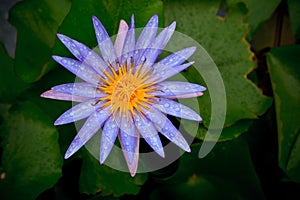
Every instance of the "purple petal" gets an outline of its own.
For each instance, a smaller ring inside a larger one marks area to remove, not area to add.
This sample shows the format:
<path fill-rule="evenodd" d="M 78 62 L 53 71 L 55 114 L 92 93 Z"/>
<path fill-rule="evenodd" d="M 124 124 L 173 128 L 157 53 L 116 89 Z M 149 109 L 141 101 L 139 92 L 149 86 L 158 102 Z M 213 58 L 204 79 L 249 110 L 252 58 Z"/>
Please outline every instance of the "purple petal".
<path fill-rule="evenodd" d="M 88 54 L 91 50 L 91 49 L 86 46 L 85 45 L 62 34 L 57 34 L 57 36 L 60 40 L 69 50 L 78 60 L 83 61 L 84 59 Z"/>
<path fill-rule="evenodd" d="M 200 121 L 202 120 L 200 116 L 194 111 L 188 107 L 179 103 L 175 102 L 175 101 L 163 98 L 159 98 L 158 103 L 159 104 L 155 104 L 154 107 L 167 114 L 178 117 L 182 118 L 196 121 Z"/>
<path fill-rule="evenodd" d="M 86 143 L 101 127 L 105 120 L 109 117 L 110 113 L 109 109 L 104 109 L 106 110 L 96 110 L 87 120 L 82 127 L 78 133 L 75 137 L 68 149 L 65 155 L 65 159 L 69 158 L 72 155 Z"/>
<path fill-rule="evenodd" d="M 56 86 L 50 89 L 60 92 L 74 95 L 79 96 L 90 98 L 96 98 L 103 97 L 106 95 L 94 86 L 88 83 L 84 82 L 78 82 L 74 83 L 69 83 Z"/>
<path fill-rule="evenodd" d="M 109 118 L 105 123 L 103 128 L 102 133 L 100 144 L 100 164 L 103 164 L 106 159 L 111 151 L 119 131 L 119 128 L 116 123 L 112 118 Z"/>
<path fill-rule="evenodd" d="M 91 99 L 90 100 L 80 103 L 74 106 L 70 109 L 65 112 L 55 121 L 54 125 L 60 125 L 69 123 L 83 119 L 87 117 L 98 108 L 101 104 L 94 105 L 96 101 L 97 100 Z"/>
<path fill-rule="evenodd" d="M 120 129 L 120 141 L 124 151 L 124 153 L 126 153 L 128 160 L 129 164 L 131 164 L 133 159 L 135 150 L 137 144 L 137 140 L 136 142 L 137 135 L 135 127 L 132 120 L 132 118 L 130 115 L 127 120 L 127 118 L 125 114 L 123 114 L 119 125 Z"/>
<path fill-rule="evenodd" d="M 160 65 L 167 65 L 169 67 L 174 67 L 178 65 L 181 65 L 184 61 L 189 60 L 187 59 L 195 52 L 196 48 L 197 47 L 190 47 L 183 49 L 172 54 L 166 57 L 153 66 L 154 68 L 158 67 L 156 65 L 162 66 Z"/>
<path fill-rule="evenodd" d="M 123 20 L 121 20 L 120 23 L 118 32 L 115 42 L 114 47 L 118 58 L 122 55 L 122 51 L 123 49 L 124 43 L 128 29 L 128 27 L 127 23 Z"/>
<path fill-rule="evenodd" d="M 59 92 L 53 90 L 49 90 L 41 94 L 41 97 L 53 99 L 62 100 L 78 102 L 83 102 L 88 100 L 89 99 L 84 97 L 78 96 L 76 96 L 72 95 Z"/>
<path fill-rule="evenodd" d="M 136 172 L 138 164 L 139 150 L 139 136 L 137 133 L 136 136 L 132 136 L 128 135 L 122 131 L 120 131 L 119 138 L 123 151 L 124 156 L 130 172 L 132 177 L 133 176 L 134 176 Z"/>
<path fill-rule="evenodd" d="M 57 34 L 58 37 L 61 41 L 70 51 L 78 60 L 82 61 L 93 68 L 96 71 L 100 74 L 102 74 L 103 69 L 105 69 L 107 65 L 99 56 L 99 55 L 89 48 L 83 44 L 76 41 L 66 36 L 61 34 Z"/>
<path fill-rule="evenodd" d="M 125 114 L 123 114 L 121 120 L 120 127 L 120 131 L 119 138 L 123 151 L 124 156 L 130 172 L 132 176 L 134 176 L 136 172 L 138 163 L 139 151 L 139 135 L 136 130 L 134 125 L 133 122 L 131 115 L 129 113 L 128 119 Z"/>
<path fill-rule="evenodd" d="M 123 63 L 125 61 L 131 62 L 130 61 L 131 56 L 132 58 L 134 57 L 135 43 L 135 32 L 134 19 L 134 15 L 132 15 L 131 19 L 131 23 L 128 31 L 126 37 L 123 48 L 122 55 L 122 59 L 121 63 Z"/>
<path fill-rule="evenodd" d="M 58 56 L 53 56 L 53 59 L 57 62 L 63 66 L 71 72 L 83 80 L 90 83 L 95 85 L 96 84 L 100 81 L 99 80 L 97 73 L 90 67 L 85 64 L 83 64 L 76 60 L 69 58 L 62 57 Z"/>
<path fill-rule="evenodd" d="M 134 118 L 135 125 L 139 132 L 143 137 L 147 143 L 151 146 L 152 149 L 162 157 L 165 157 L 163 147 L 159 136 L 154 126 L 153 126 L 152 122 L 145 118 L 140 116 L 139 114 L 135 113 Z"/>
<path fill-rule="evenodd" d="M 116 61 L 117 57 L 113 44 L 106 30 L 102 24 L 97 18 L 97 17 L 94 16 L 92 17 L 95 31 L 96 36 L 101 53 L 104 60 L 105 61 L 112 64 L 113 63 Z"/>
<path fill-rule="evenodd" d="M 192 83 L 187 82 L 173 81 L 165 81 L 158 84 L 156 85 L 160 88 L 158 88 L 159 91 L 151 93 L 153 95 L 168 98 L 173 98 L 171 99 L 177 98 L 184 97 L 184 95 L 191 96 L 200 96 L 204 93 L 201 93 L 206 90 L 206 88 L 200 85 Z"/>
<path fill-rule="evenodd" d="M 174 32 L 176 26 L 176 22 L 174 22 L 168 27 L 167 27 L 161 31 L 152 44 L 146 49 L 144 54 L 141 57 L 137 64 L 139 65 L 141 63 L 146 59 L 146 61 L 144 65 L 146 67 L 150 67 L 155 62 L 157 58 L 168 42 Z"/>
<path fill-rule="evenodd" d="M 172 142 L 184 150 L 188 152 L 190 152 L 191 151 L 189 145 L 181 134 L 177 129 L 166 116 L 159 111 L 152 107 L 150 110 L 146 110 L 146 108 L 144 111 L 148 119 L 150 119 L 154 124 L 157 130 Z"/>
<path fill-rule="evenodd" d="M 136 55 L 135 61 L 137 61 L 140 57 L 140 56 L 144 51 L 150 44 L 155 38 L 157 30 L 158 24 L 158 15 L 154 15 L 148 22 L 143 29 L 143 30 L 139 36 L 139 37 L 136 44 L 136 48 L 138 51 L 138 55 Z"/>
<path fill-rule="evenodd" d="M 174 67 L 170 67 L 166 65 L 162 65 L 156 64 L 156 65 L 153 71 L 153 76 L 148 81 L 156 80 L 154 81 L 159 82 L 161 82 L 179 73 L 180 72 L 193 64 L 194 64 L 194 62 L 190 62 Z"/>

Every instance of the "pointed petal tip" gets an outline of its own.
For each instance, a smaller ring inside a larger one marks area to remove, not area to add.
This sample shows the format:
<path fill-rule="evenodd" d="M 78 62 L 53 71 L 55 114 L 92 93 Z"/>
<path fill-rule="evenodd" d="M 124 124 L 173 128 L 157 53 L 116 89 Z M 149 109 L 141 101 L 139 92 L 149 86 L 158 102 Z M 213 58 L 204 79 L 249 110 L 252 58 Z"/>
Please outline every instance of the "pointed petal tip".
<path fill-rule="evenodd" d="M 56 34 L 60 41 L 66 46 L 69 46 L 67 45 L 70 40 L 73 40 L 71 38 L 65 35 L 58 33 Z"/>
<path fill-rule="evenodd" d="M 106 159 L 101 156 L 100 155 L 99 161 L 100 165 L 104 164 L 104 163 Z"/>
<path fill-rule="evenodd" d="M 199 114 L 196 120 L 196 121 L 200 122 L 203 121 L 203 120 Z"/>
<path fill-rule="evenodd" d="M 104 164 L 104 163 L 106 160 L 109 154 L 106 152 L 100 152 L 99 162 L 101 165 Z"/>
<path fill-rule="evenodd" d="M 121 27 L 121 30 L 124 31 L 126 30 L 127 32 L 128 26 L 128 25 L 126 21 L 122 19 L 121 18 L 119 27 Z"/>
<path fill-rule="evenodd" d="M 134 29 L 135 27 L 134 14 L 132 14 L 131 17 L 130 29 Z"/>
<path fill-rule="evenodd" d="M 158 14 L 157 13 L 155 14 L 150 18 L 157 19 L 158 19 Z"/>
<path fill-rule="evenodd" d="M 157 27 L 158 23 L 158 14 L 155 14 L 149 19 L 148 24 L 150 22 L 154 23 L 154 26 Z"/>
<path fill-rule="evenodd" d="M 73 153 L 71 154 L 69 151 L 68 149 L 64 156 L 64 159 L 67 159 L 72 156 L 71 155 L 73 155 Z"/>
<path fill-rule="evenodd" d="M 131 172 L 130 170 L 130 174 L 132 178 L 133 177 L 136 175 L 136 171 Z"/>
<path fill-rule="evenodd" d="M 45 98 L 47 98 L 47 92 L 48 94 L 50 90 L 49 90 L 45 92 L 44 91 L 41 95 L 40 93 L 40 97 Z"/>
<path fill-rule="evenodd" d="M 154 151 L 160 156 L 160 157 L 165 158 L 165 156 L 164 149 L 162 148 L 159 149 Z"/>
<path fill-rule="evenodd" d="M 98 20 L 99 21 L 97 17 L 94 15 L 92 17 L 93 22 L 94 20 Z"/>
<path fill-rule="evenodd" d="M 65 36 L 62 34 L 58 33 L 55 35 L 59 38 Z"/>
<path fill-rule="evenodd" d="M 61 124 L 60 120 L 57 119 L 54 123 L 55 126 L 60 125 L 61 125 Z"/>
<path fill-rule="evenodd" d="M 52 55 L 52 58 L 57 62 L 59 62 L 60 61 L 62 57 L 54 55 Z"/>
<path fill-rule="evenodd" d="M 185 151 L 189 153 L 191 152 L 191 150 L 189 146 Z"/>
<path fill-rule="evenodd" d="M 96 26 L 97 26 L 102 23 L 100 21 L 96 16 L 92 16 L 93 25 Z"/>
<path fill-rule="evenodd" d="M 196 46 L 193 46 L 189 47 L 189 48 L 192 54 L 196 51 L 197 47 Z"/>
<path fill-rule="evenodd" d="M 175 30 L 176 26 L 176 21 L 175 21 L 173 22 L 172 22 L 171 26 L 170 24 L 168 28 L 173 31 Z"/>

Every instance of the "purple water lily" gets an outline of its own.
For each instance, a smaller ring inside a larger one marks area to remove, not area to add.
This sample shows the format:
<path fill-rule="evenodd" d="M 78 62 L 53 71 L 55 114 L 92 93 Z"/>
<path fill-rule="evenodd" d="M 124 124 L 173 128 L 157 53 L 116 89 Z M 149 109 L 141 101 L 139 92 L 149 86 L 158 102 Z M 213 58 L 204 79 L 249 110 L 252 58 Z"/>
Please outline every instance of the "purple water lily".
<path fill-rule="evenodd" d="M 121 20 L 114 46 L 104 27 L 96 17 L 92 18 L 96 36 L 101 54 L 100 55 L 83 44 L 61 34 L 57 36 L 62 42 L 77 59 L 56 56 L 52 58 L 80 78 L 82 82 L 69 83 L 56 86 L 45 92 L 41 96 L 47 98 L 80 102 L 64 113 L 55 121 L 55 125 L 61 125 L 88 118 L 72 142 L 65 155 L 66 160 L 85 144 L 98 131 L 102 129 L 100 145 L 100 163 L 103 164 L 110 153 L 117 137 L 118 136 L 131 176 L 135 175 L 138 165 L 140 136 L 144 138 L 154 151 L 162 157 L 166 156 L 158 132 L 185 151 L 190 152 L 189 145 L 181 134 L 170 121 L 165 114 L 196 121 L 202 121 L 201 117 L 190 108 L 175 101 L 173 99 L 187 98 L 201 96 L 205 88 L 197 84 L 175 81 L 165 81 L 170 77 L 191 66 L 194 62 L 184 62 L 196 51 L 195 47 L 186 48 L 176 52 L 156 62 L 158 57 L 170 39 L 175 29 L 176 23 L 174 22 L 157 34 L 158 16 L 154 15 L 145 26 L 136 41 L 135 34 L 134 18 L 132 15 L 130 27 L 125 21 Z"/>

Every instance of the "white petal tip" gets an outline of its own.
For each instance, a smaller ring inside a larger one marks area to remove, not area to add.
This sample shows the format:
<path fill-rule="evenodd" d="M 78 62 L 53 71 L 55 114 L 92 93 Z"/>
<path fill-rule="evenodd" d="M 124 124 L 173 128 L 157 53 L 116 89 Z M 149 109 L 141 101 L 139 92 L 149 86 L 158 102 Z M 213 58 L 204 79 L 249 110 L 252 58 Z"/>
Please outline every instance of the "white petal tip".
<path fill-rule="evenodd" d="M 100 159 L 99 161 L 100 165 L 104 164 L 104 161 L 106 160 L 102 160 Z"/>
<path fill-rule="evenodd" d="M 160 157 L 165 158 L 165 156 L 164 149 L 162 148 L 160 149 L 159 149 L 155 151 Z"/>
<path fill-rule="evenodd" d="M 136 174 L 136 172 L 130 172 L 131 177 L 134 177 Z"/>
<path fill-rule="evenodd" d="M 202 120 L 201 116 L 197 115 L 195 115 L 192 120 L 200 122 L 201 120 L 202 122 Z"/>
<path fill-rule="evenodd" d="M 121 29 L 121 32 L 124 32 L 128 30 L 128 24 L 125 22 L 127 21 L 121 20 L 120 21 L 119 29 Z"/>
<path fill-rule="evenodd" d="M 68 159 L 72 154 L 71 154 L 67 151 L 64 157 L 64 159 Z"/>
<path fill-rule="evenodd" d="M 108 155 L 104 154 L 100 154 L 99 162 L 101 165 L 104 164 L 105 161 Z"/>
<path fill-rule="evenodd" d="M 184 148 L 181 147 L 185 152 L 190 153 L 191 151 L 190 147 L 189 146 L 185 146 Z"/>

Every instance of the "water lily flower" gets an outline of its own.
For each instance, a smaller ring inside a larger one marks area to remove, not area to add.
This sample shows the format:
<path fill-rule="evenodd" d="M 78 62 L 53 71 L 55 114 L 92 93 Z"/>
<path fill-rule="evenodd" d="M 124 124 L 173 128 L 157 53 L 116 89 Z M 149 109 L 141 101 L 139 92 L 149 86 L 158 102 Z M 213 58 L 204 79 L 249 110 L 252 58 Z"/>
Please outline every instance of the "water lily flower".
<path fill-rule="evenodd" d="M 135 32 L 134 16 L 132 15 L 129 27 L 125 21 L 121 20 L 118 33 L 114 44 L 100 21 L 94 15 L 92 19 L 99 48 L 101 55 L 81 43 L 61 34 L 57 35 L 60 40 L 77 59 L 58 56 L 53 56 L 54 60 L 81 79 L 81 82 L 68 83 L 56 86 L 45 92 L 40 96 L 48 98 L 78 102 L 75 106 L 65 112 L 55 121 L 55 126 L 74 122 L 86 118 L 87 119 L 71 143 L 65 155 L 65 160 L 77 151 L 102 128 L 102 133 L 100 143 L 100 164 L 103 164 L 110 153 L 117 137 L 120 142 L 125 159 L 131 175 L 135 176 L 138 165 L 140 137 L 144 139 L 156 153 L 163 157 L 165 156 L 159 133 L 185 151 L 190 152 L 189 144 L 167 117 L 165 114 L 196 121 L 202 121 L 201 117 L 194 111 L 188 107 L 177 102 L 173 99 L 187 98 L 201 96 L 205 88 L 199 85 L 187 82 L 173 81 L 167 81 L 168 78 L 180 72 L 194 63 L 186 61 L 195 51 L 196 47 L 189 47 L 176 52 L 156 62 L 156 61 L 171 37 L 175 29 L 176 23 L 173 23 L 158 33 L 158 16 L 154 15 L 148 22 L 141 32 L 136 41 Z"/>

